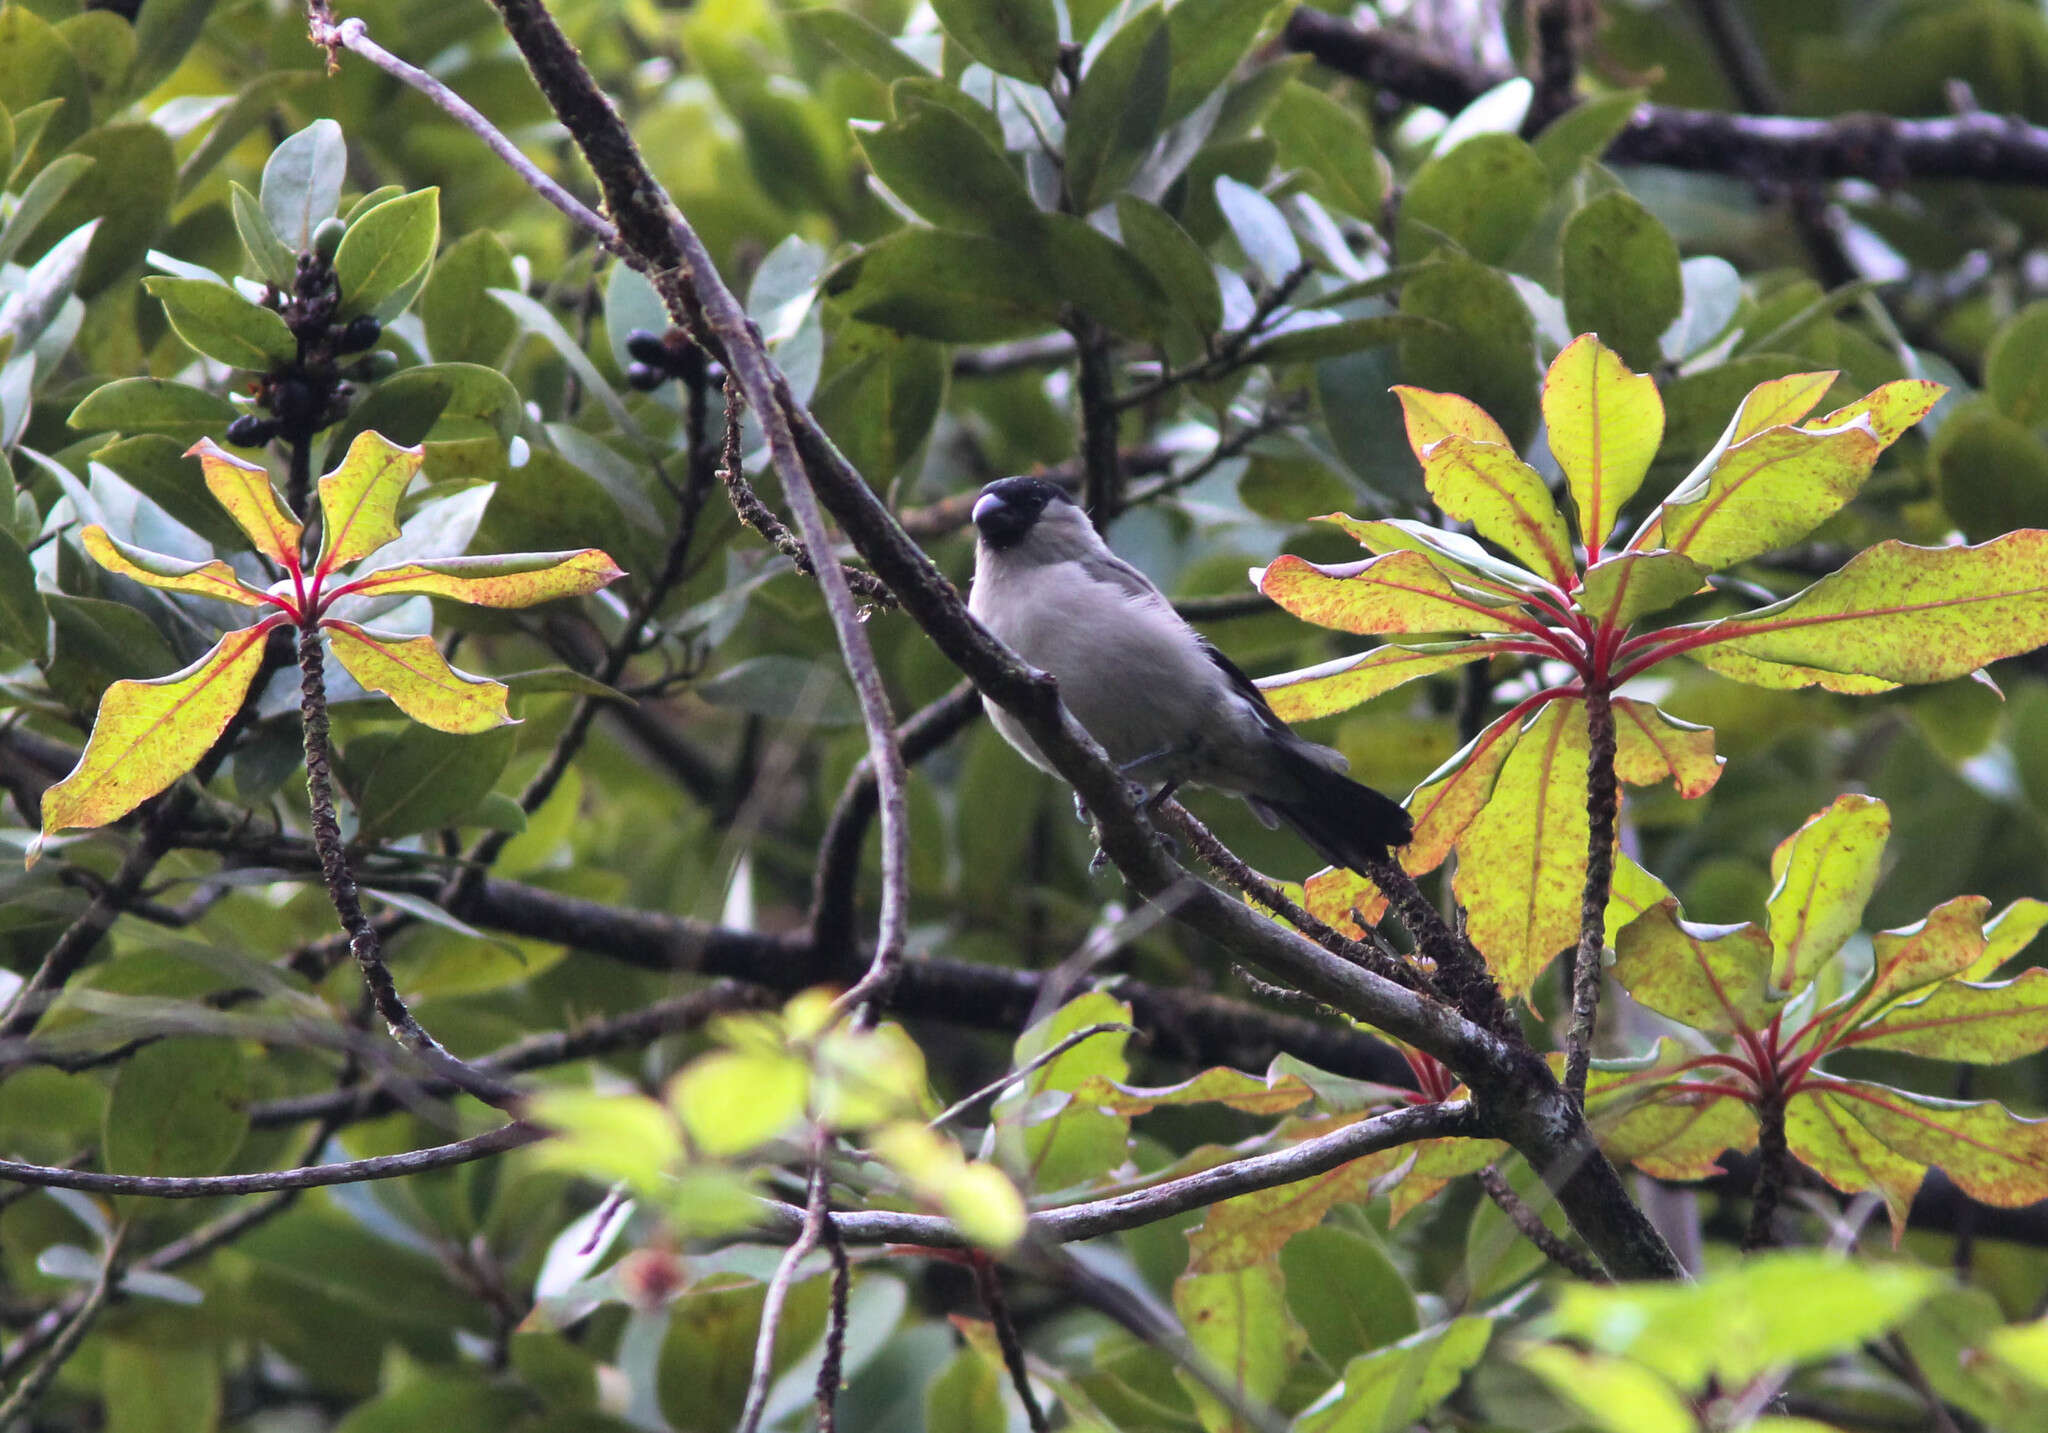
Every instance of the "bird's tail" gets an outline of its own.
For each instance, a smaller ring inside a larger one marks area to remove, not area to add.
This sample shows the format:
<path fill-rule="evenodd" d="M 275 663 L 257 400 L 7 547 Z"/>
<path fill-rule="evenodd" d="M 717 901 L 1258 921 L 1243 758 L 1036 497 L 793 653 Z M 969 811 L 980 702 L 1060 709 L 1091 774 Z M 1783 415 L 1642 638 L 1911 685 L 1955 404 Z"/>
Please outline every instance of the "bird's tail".
<path fill-rule="evenodd" d="M 1380 792 L 1332 772 L 1317 768 L 1303 784 L 1307 794 L 1298 799 L 1283 801 L 1266 800 L 1262 803 L 1305 840 L 1314 850 L 1333 865 L 1363 872 L 1368 859 L 1384 859 L 1392 848 L 1407 844 L 1413 835 L 1413 820 L 1399 802 Z"/>

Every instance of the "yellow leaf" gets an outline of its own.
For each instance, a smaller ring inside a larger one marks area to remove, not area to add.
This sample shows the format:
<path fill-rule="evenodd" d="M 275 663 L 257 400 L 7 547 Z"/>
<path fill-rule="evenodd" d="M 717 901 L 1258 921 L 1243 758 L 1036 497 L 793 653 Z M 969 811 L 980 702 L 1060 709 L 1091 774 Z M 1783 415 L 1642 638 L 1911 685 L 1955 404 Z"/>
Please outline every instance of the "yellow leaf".
<path fill-rule="evenodd" d="M 388 596 L 407 594 L 425 594 L 492 608 L 516 608 L 595 592 L 624 574 L 604 551 L 594 548 L 577 551 L 447 558 L 408 563 L 374 571 L 337 590 L 337 594 Z"/>
<path fill-rule="evenodd" d="M 1839 376 L 1838 370 L 1790 374 L 1758 385 L 1744 398 L 1731 431 L 1729 442 L 1737 443 L 1767 428 L 1796 424 L 1811 412 Z M 1831 427 L 1840 425 L 1831 419 L 1814 426 Z"/>
<path fill-rule="evenodd" d="M 1477 404 L 1458 394 L 1436 392 L 1406 385 L 1396 385 L 1391 390 L 1401 401 L 1410 446 L 1419 462 L 1427 462 L 1426 453 L 1436 443 L 1452 435 L 1513 448 L 1508 437 L 1495 420 Z"/>
<path fill-rule="evenodd" d="M 227 563 L 217 558 L 200 563 L 188 562 L 132 546 L 112 537 L 102 526 L 93 523 L 80 534 L 81 544 L 89 555 L 105 569 L 149 587 L 204 596 L 248 607 L 261 606 L 267 599 L 241 583 Z"/>
<path fill-rule="evenodd" d="M 1431 446 L 1424 464 L 1424 482 L 1446 516 L 1472 522 L 1478 532 L 1560 587 L 1568 587 L 1575 573 L 1569 532 L 1544 480 L 1506 445 L 1480 443 L 1453 434 Z"/>
<path fill-rule="evenodd" d="M 1259 589 L 1292 614 L 1319 625 L 1357 633 L 1419 633 L 1443 631 L 1505 632 L 1510 627 L 1485 603 L 1460 591 L 1426 555 L 1412 551 L 1398 551 L 1361 563 L 1324 567 L 1289 554 L 1278 557 L 1258 578 Z"/>
<path fill-rule="evenodd" d="M 1766 429 L 1722 451 L 1696 487 L 1689 481 L 1674 492 L 1632 547 L 1639 550 L 1659 546 L 1685 555 L 1710 570 L 1720 569 L 1802 538 L 1849 502 L 1865 482 L 1883 446 L 1868 428 L 1858 423 L 1819 431 L 1782 426 Z"/>
<path fill-rule="evenodd" d="M 1633 785 L 1650 785 L 1672 777 L 1680 795 L 1690 800 L 1703 795 L 1717 783 L 1725 761 L 1715 753 L 1713 729 L 1675 719 L 1650 703 L 1621 697 L 1613 702 L 1617 741 L 1616 770 L 1621 779 Z"/>
<path fill-rule="evenodd" d="M 303 533 L 302 525 L 292 517 L 281 496 L 276 491 L 267 468 L 233 457 L 208 438 L 203 438 L 184 454 L 199 458 L 208 490 L 249 538 L 255 550 L 287 569 L 297 566 Z"/>
<path fill-rule="evenodd" d="M 377 634 L 340 619 L 326 618 L 321 623 L 337 661 L 365 689 L 385 694 L 410 718 L 437 730 L 457 734 L 472 734 L 514 722 L 507 709 L 508 690 L 502 683 L 458 671 L 447 662 L 430 636 L 406 638 Z"/>
<path fill-rule="evenodd" d="M 1504 762 L 1522 737 L 1522 720 L 1512 713 L 1498 718 L 1415 789 L 1406 803 L 1415 827 L 1409 844 L 1398 852 L 1403 869 L 1418 875 L 1438 867 L 1491 796 Z"/>
<path fill-rule="evenodd" d="M 1808 427 L 1816 430 L 1836 427 L 1862 419 L 1867 419 L 1880 444 L 1888 447 L 1908 428 L 1926 416 L 1948 390 L 1945 385 L 1927 380 L 1897 380 L 1883 385 L 1863 397 L 1828 414 Z"/>
<path fill-rule="evenodd" d="M 1806 984 L 1860 926 L 1863 908 L 1875 886 L 1890 827 L 1888 807 L 1876 798 L 1852 794 L 1842 796 L 1777 846 L 1770 864 L 1775 887 L 1768 901 L 1768 923 L 1774 946 L 1773 983 L 1788 994 Z"/>
<path fill-rule="evenodd" d="M 72 772 L 45 792 L 42 804 L 43 836 L 67 829 L 100 826 L 112 822 L 171 785 L 204 756 L 239 711 L 261 660 L 269 632 L 287 619 L 278 616 L 225 635 L 208 654 L 181 671 L 150 681 L 122 680 L 107 688 L 85 749 Z"/>
<path fill-rule="evenodd" d="M 397 538 L 400 530 L 396 518 L 397 505 L 423 464 L 423 446 L 400 447 L 374 431 L 364 431 L 353 440 L 340 466 L 319 479 L 318 489 L 325 526 L 317 572 L 324 575 L 366 557 Z"/>
<path fill-rule="evenodd" d="M 1487 657 L 1498 651 L 1497 645 L 1481 642 L 1405 645 L 1387 644 L 1355 656 L 1338 658 L 1312 667 L 1259 679 L 1255 684 L 1266 694 L 1269 704 L 1282 720 L 1292 723 L 1344 711 L 1406 683 Z"/>
<path fill-rule="evenodd" d="M 1653 378 L 1631 372 L 1618 356 L 1590 333 L 1575 338 L 1554 360 L 1543 383 L 1541 402 L 1551 451 L 1564 472 L 1576 507 L 1589 562 L 1597 560 L 1621 508 L 1639 487 L 1662 440 L 1666 415 Z"/>
<path fill-rule="evenodd" d="M 1586 772 L 1589 744 L 1582 708 L 1576 701 L 1550 704 L 1532 721 L 1502 767 L 1491 796 L 1460 838 L 1455 890 L 1469 912 L 1468 931 L 1509 998 L 1523 995 L 1561 949 L 1576 942 L 1587 856 Z"/>

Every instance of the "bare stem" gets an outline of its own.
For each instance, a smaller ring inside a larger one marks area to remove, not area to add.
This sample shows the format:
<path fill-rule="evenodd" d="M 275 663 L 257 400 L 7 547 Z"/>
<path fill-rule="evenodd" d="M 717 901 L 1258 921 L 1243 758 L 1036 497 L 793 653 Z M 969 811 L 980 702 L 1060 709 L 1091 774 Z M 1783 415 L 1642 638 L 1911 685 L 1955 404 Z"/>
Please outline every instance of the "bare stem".
<path fill-rule="evenodd" d="M 306 626 L 298 634 L 298 658 L 301 675 L 301 714 L 313 836 L 325 886 L 376 1008 L 395 1039 L 464 1091 L 501 1108 L 511 1108 L 516 1095 L 510 1086 L 476 1070 L 447 1052 L 410 1012 L 383 957 L 378 931 L 362 908 L 358 888 L 344 850 L 333 795 L 329 727 L 322 647 L 318 627 Z"/>
<path fill-rule="evenodd" d="M 1606 1274 L 1587 1255 L 1552 1231 L 1537 1211 L 1521 1198 L 1496 1165 L 1489 1165 L 1479 1171 L 1478 1178 L 1483 1190 L 1506 1215 L 1520 1233 L 1554 1263 L 1579 1278 L 1595 1282 L 1608 1282 Z"/>
<path fill-rule="evenodd" d="M 823 1155 L 826 1137 L 821 1129 L 814 1141 L 814 1158 L 808 1181 L 806 1207 L 799 1236 L 786 1250 L 773 1275 L 764 1296 L 751 1375 L 738 1433 L 758 1433 L 770 1385 L 776 1341 L 787 1296 L 799 1264 L 821 1243 L 829 1210 L 829 1180 Z"/>
<path fill-rule="evenodd" d="M 0 1427 L 12 1426 L 16 1418 L 31 1408 L 61 1368 L 75 1352 L 105 1304 L 112 1290 L 122 1234 L 117 1233 L 103 1253 L 98 1275 L 93 1285 L 64 1322 L 39 1362 L 20 1381 L 0 1405 Z"/>
<path fill-rule="evenodd" d="M 1588 683 L 1584 701 L 1589 737 L 1587 780 L 1588 844 L 1579 937 L 1572 969 L 1572 1017 L 1568 1035 L 1564 1086 L 1583 1105 L 1595 1034 L 1601 986 L 1606 912 L 1612 888 L 1615 834 L 1619 792 L 1616 770 L 1616 735 L 1610 694 L 1597 683 Z"/>
<path fill-rule="evenodd" d="M 824 1339 L 824 1356 L 820 1364 L 814 1399 L 818 1412 L 818 1433 L 835 1433 L 837 1400 L 843 1379 L 843 1365 L 849 1318 L 850 1264 L 839 1236 L 834 1218 L 828 1213 L 821 1223 L 822 1242 L 832 1263 L 827 1324 Z"/>
<path fill-rule="evenodd" d="M 1049 1433 L 1049 1421 L 1031 1386 L 1022 1343 L 1009 1309 L 1000 1274 L 992 1260 L 977 1251 L 972 1261 L 977 1290 L 994 1328 L 1004 1361 L 1013 1385 L 1025 1409 L 1031 1433 Z"/>
<path fill-rule="evenodd" d="M 1782 1195 L 1792 1176 L 1793 1164 L 1787 1137 L 1783 1101 L 1768 1097 L 1754 1108 L 1759 1126 L 1759 1157 L 1752 1197 L 1751 1218 L 1742 1244 L 1745 1252 L 1774 1247 L 1778 1241 L 1775 1220 Z"/>

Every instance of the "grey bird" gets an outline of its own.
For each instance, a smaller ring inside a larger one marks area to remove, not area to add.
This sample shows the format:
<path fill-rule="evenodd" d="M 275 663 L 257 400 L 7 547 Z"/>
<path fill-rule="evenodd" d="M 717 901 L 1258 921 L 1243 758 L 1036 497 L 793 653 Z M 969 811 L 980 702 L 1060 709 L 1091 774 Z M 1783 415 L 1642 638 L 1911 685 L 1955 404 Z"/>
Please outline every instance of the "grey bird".
<path fill-rule="evenodd" d="M 1268 827 L 1284 821 L 1330 864 L 1357 869 L 1411 839 L 1409 814 L 1393 798 L 1344 777 L 1345 757 L 1299 736 L 1277 717 L 1254 683 L 1215 646 L 1185 622 L 1149 578 L 1111 552 L 1080 507 L 1061 487 L 1042 479 L 1011 476 L 986 485 L 971 510 L 978 538 L 969 610 L 1027 662 L 1055 677 L 1068 710 L 1133 782 L 1157 788 L 1156 803 L 1185 782 L 1238 795 Z M 1054 771 L 1015 719 L 990 702 L 984 705 L 996 730 L 1034 766 Z"/>

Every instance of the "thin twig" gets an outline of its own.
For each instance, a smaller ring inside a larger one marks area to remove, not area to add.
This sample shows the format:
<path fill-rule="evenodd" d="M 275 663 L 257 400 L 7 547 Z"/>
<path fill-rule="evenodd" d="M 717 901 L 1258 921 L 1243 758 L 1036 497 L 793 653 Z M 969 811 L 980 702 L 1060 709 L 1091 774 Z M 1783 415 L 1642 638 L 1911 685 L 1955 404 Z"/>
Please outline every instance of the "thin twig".
<path fill-rule="evenodd" d="M 523 152 L 460 95 L 428 73 L 391 54 L 369 38 L 364 20 L 352 17 L 335 25 L 331 10 L 324 0 L 312 4 L 309 31 L 312 42 L 331 51 L 336 47 L 347 49 L 381 70 L 418 90 L 482 141 L 536 193 L 572 221 L 593 234 L 606 249 L 617 249 L 618 241 L 614 227 L 572 195 L 530 161 Z"/>
<path fill-rule="evenodd" d="M 523 1122 L 514 1122 L 463 1140 L 392 1155 L 281 1170 L 227 1175 L 182 1177 L 129 1175 L 0 1161 L 0 1181 L 102 1193 L 169 1199 L 194 1199 L 358 1183 L 394 1178 L 480 1160 L 544 1139 L 544 1131 Z"/>
<path fill-rule="evenodd" d="M 1478 1171 L 1478 1180 L 1482 1188 L 1521 1233 L 1552 1262 L 1579 1278 L 1594 1282 L 1609 1282 L 1605 1273 L 1587 1255 L 1551 1230 L 1538 1213 L 1515 1191 L 1496 1165 L 1489 1165 Z"/>
<path fill-rule="evenodd" d="M 10 1427 L 16 1418 L 30 1409 L 62 1367 L 77 1349 L 111 1293 L 124 1227 L 109 1242 L 103 1253 L 98 1275 L 92 1287 L 69 1315 L 37 1365 L 25 1375 L 0 1405 L 0 1427 Z"/>
<path fill-rule="evenodd" d="M 1031 1433 L 1049 1433 L 1050 1423 L 1031 1385 L 1022 1344 L 1008 1305 L 999 1272 L 990 1257 L 977 1251 L 971 1261 L 978 1293 L 990 1318 L 1012 1383 L 1024 1408 Z"/>
<path fill-rule="evenodd" d="M 1588 845 L 1581 908 L 1580 931 L 1572 969 L 1572 1016 L 1568 1034 L 1564 1086 L 1583 1105 L 1592 1054 L 1603 975 L 1605 918 L 1611 892 L 1619 791 L 1616 769 L 1616 734 L 1610 694 L 1598 683 L 1588 683 L 1584 701 L 1589 738 L 1587 781 Z"/>
<path fill-rule="evenodd" d="M 758 1433 L 770 1385 L 776 1341 L 786 1299 L 799 1265 L 822 1242 L 824 1225 L 829 1215 L 829 1178 L 823 1152 L 827 1136 L 820 1130 L 814 1141 L 814 1157 L 807 1184 L 807 1200 L 802 1228 L 797 1239 L 786 1250 L 765 1290 L 751 1374 L 738 1433 Z"/>
<path fill-rule="evenodd" d="M 1223 337 L 1211 354 L 1180 369 L 1167 371 L 1150 381 L 1114 397 L 1114 406 L 1121 410 L 1141 406 L 1188 383 L 1223 376 L 1243 364 L 1246 353 L 1276 312 L 1289 300 L 1314 269 L 1303 262 L 1259 298 L 1246 324 Z"/>
<path fill-rule="evenodd" d="M 824 1339 L 824 1351 L 815 1388 L 814 1399 L 818 1412 L 818 1433 L 835 1433 L 837 1400 L 843 1380 L 843 1362 L 848 1330 L 850 1283 L 850 1265 L 833 1216 L 828 1212 L 821 1222 L 821 1240 L 831 1264 L 828 1316 Z"/>
<path fill-rule="evenodd" d="M 1105 529 L 1123 510 L 1122 473 L 1118 452 L 1119 415 L 1108 332 L 1090 318 L 1077 317 L 1072 327 L 1079 355 L 1076 391 L 1079 414 L 1079 453 L 1083 474 L 1083 505 L 1097 527 Z"/>
<path fill-rule="evenodd" d="M 1125 1022 L 1097 1022 L 1076 1030 L 1054 1045 L 998 1079 L 977 1089 L 948 1107 L 928 1122 L 928 1128 L 937 1130 L 980 1102 L 999 1094 L 1087 1040 L 1105 1034 L 1121 1032 L 1142 1037 L 1142 1031 Z"/>
<path fill-rule="evenodd" d="M 1525 138 L 1532 138 L 1575 105 L 1573 93 L 1578 73 L 1576 15 L 1582 0 L 1537 0 L 1532 7 L 1535 60 L 1534 92 L 1522 129 Z"/>

